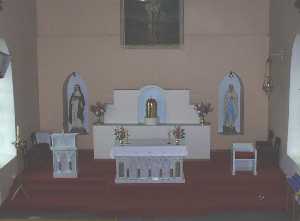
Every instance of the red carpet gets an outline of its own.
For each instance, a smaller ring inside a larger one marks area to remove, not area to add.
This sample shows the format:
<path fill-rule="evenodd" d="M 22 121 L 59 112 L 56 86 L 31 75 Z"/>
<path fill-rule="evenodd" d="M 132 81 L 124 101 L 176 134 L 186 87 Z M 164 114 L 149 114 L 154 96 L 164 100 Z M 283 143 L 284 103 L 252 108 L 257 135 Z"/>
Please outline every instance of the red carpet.
<path fill-rule="evenodd" d="M 93 160 L 92 151 L 79 151 L 79 179 L 52 179 L 52 159 L 49 155 L 42 165 L 34 165 L 24 173 L 24 185 L 31 196 L 28 200 L 20 193 L 13 201 L 7 200 L 0 210 L 7 212 L 78 212 L 112 216 L 131 216 L 146 215 L 150 216 L 200 215 L 212 212 L 235 211 L 283 211 L 285 207 L 286 187 L 284 174 L 276 167 L 270 166 L 258 166 L 258 177 L 247 172 L 239 173 L 235 176 L 231 176 L 229 152 L 216 152 L 212 154 L 212 159 L 208 161 L 184 161 L 184 169 L 186 180 L 185 184 L 114 184 L 115 165 L 113 160 Z M 264 194 L 264 199 L 259 198 L 259 194 Z"/>

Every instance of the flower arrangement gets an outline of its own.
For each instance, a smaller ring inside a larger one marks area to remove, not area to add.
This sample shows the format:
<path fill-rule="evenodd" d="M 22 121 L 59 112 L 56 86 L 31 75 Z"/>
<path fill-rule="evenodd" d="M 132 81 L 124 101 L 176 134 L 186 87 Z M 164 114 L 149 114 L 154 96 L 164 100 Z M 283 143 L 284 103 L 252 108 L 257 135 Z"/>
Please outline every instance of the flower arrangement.
<path fill-rule="evenodd" d="M 175 127 L 172 131 L 172 133 L 175 139 L 175 143 L 178 144 L 181 142 L 179 141 L 185 138 L 185 130 L 183 129 L 179 126 L 175 126 Z"/>
<path fill-rule="evenodd" d="M 98 101 L 95 105 L 91 105 L 90 107 L 90 111 L 95 115 L 97 119 L 95 123 L 96 124 L 102 124 L 103 122 L 103 118 L 105 110 L 105 104 L 103 104 L 99 102 Z"/>
<path fill-rule="evenodd" d="M 119 142 L 121 144 L 123 144 L 128 143 L 129 133 L 128 134 L 128 129 L 126 129 L 122 126 L 119 128 L 115 128 L 114 131 L 115 140 Z"/>
<path fill-rule="evenodd" d="M 201 102 L 200 104 L 196 104 L 195 103 L 194 108 L 198 114 L 199 118 L 200 118 L 200 122 L 201 124 L 205 124 L 205 117 L 208 113 L 213 111 L 213 107 L 212 107 L 211 103 L 207 102 Z"/>

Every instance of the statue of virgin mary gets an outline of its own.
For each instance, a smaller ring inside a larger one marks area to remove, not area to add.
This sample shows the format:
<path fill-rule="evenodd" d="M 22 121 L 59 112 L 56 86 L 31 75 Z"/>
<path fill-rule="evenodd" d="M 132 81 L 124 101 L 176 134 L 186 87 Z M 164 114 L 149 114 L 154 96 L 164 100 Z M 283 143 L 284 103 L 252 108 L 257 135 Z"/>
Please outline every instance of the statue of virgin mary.
<path fill-rule="evenodd" d="M 229 84 L 228 89 L 224 97 L 224 121 L 223 128 L 224 132 L 227 132 L 236 133 L 235 124 L 236 120 L 238 116 L 238 96 L 234 88 L 233 84 Z"/>

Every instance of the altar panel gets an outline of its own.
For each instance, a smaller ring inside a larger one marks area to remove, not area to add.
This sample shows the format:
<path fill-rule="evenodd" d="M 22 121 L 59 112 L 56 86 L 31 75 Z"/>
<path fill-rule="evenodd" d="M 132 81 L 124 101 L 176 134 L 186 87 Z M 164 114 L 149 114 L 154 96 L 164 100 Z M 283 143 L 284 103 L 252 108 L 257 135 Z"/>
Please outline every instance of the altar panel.
<path fill-rule="evenodd" d="M 185 183 L 185 180 L 183 166 L 183 160 L 187 153 L 186 147 L 182 145 L 169 144 L 168 140 L 149 140 L 132 140 L 126 145 L 115 144 L 110 155 L 116 160 L 116 175 L 115 182 L 118 183 Z"/>
<path fill-rule="evenodd" d="M 181 124 L 180 126 L 185 130 L 186 136 L 184 142 L 187 148 L 188 154 L 185 158 L 188 159 L 210 159 L 210 125 L 202 126 L 198 124 Z M 107 124 L 103 125 L 97 125 L 93 126 L 94 157 L 96 159 L 111 159 L 111 151 L 114 145 L 114 137 L 113 133 L 114 129 L 120 126 L 120 124 Z M 148 125 L 126 124 L 121 124 L 128 130 L 130 139 L 151 139 L 155 140 L 160 139 L 168 140 L 168 134 L 175 126 L 175 124 L 163 124 L 150 126 Z"/>

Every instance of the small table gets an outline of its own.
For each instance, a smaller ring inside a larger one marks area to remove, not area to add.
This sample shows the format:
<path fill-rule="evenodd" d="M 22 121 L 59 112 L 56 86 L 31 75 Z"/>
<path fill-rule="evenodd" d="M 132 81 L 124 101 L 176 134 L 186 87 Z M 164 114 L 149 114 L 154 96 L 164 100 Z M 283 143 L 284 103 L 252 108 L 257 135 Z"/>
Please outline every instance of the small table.
<path fill-rule="evenodd" d="M 117 144 L 113 146 L 111 153 L 112 158 L 116 159 L 116 175 L 115 182 L 118 183 L 185 183 L 183 168 L 183 159 L 188 153 L 185 145 L 180 145 L 168 144 L 168 140 L 131 140 L 129 144 L 121 145 Z"/>

